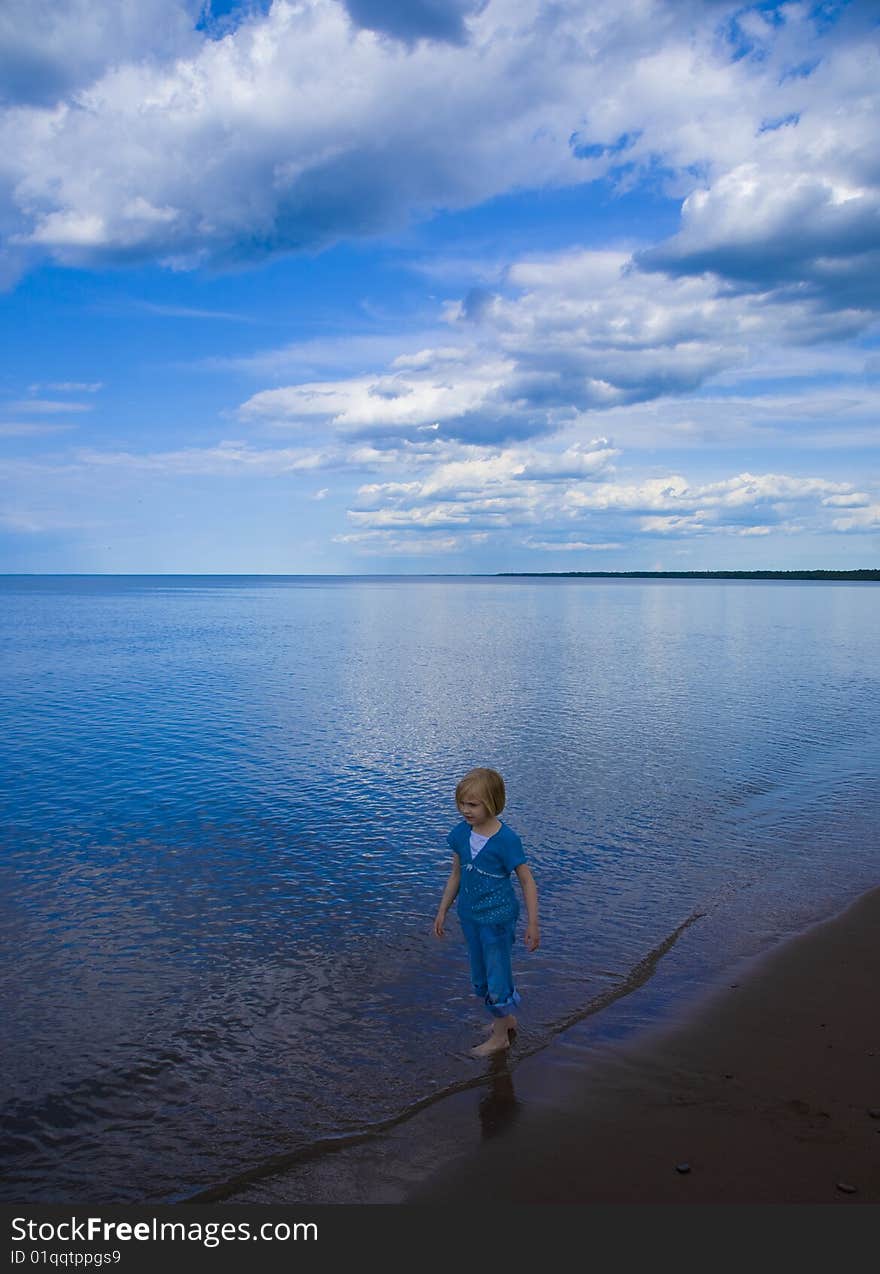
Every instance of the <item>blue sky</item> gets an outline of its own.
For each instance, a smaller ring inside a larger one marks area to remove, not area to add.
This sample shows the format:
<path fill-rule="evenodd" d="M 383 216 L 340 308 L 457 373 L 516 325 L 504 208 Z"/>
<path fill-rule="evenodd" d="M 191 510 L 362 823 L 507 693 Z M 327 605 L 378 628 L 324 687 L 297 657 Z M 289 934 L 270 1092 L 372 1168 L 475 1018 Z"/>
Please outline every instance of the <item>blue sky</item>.
<path fill-rule="evenodd" d="M 869 1 L 740 5 L 714 0 L 313 0 L 207 5 L 190 0 L 5 0 L 0 16 L 0 324 L 4 354 L 0 384 L 0 570 L 7 572 L 210 572 L 330 573 L 847 568 L 877 566 L 880 543 L 880 347 L 880 200 L 878 7 Z"/>

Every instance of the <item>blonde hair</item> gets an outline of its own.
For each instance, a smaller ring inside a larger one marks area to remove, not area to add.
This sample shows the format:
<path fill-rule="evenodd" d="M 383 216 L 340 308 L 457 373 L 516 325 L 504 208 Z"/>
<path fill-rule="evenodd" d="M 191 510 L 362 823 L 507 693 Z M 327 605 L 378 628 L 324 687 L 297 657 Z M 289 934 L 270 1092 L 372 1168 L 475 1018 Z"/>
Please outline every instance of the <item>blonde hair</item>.
<path fill-rule="evenodd" d="M 457 806 L 466 794 L 474 797 L 486 806 L 490 814 L 497 816 L 504 808 L 506 801 L 506 794 L 504 781 L 500 773 L 491 768 L 479 767 L 468 772 L 458 783 L 455 789 L 455 797 Z"/>

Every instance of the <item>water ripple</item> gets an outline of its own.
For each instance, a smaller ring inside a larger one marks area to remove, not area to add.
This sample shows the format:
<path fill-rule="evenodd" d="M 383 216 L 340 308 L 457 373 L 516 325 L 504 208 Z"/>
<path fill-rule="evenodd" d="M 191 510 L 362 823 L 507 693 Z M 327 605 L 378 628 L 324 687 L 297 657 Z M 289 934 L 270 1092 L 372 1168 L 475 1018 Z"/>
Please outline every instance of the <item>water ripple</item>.
<path fill-rule="evenodd" d="M 38 1201 L 179 1199 L 311 1145 L 397 1118 L 425 1096 L 474 1082 L 466 1052 L 480 1021 L 461 941 L 435 942 L 429 927 L 448 868 L 453 782 L 474 763 L 497 764 L 509 782 L 508 820 L 522 835 L 541 889 L 543 944 L 537 957 L 516 949 L 525 1052 L 618 990 L 687 914 L 705 913 L 679 943 L 668 985 L 684 995 L 733 960 L 877 881 L 878 592 L 865 586 L 575 585 L 497 581 L 111 581 L 1 582 L 0 683 L 8 724 L 2 736 L 2 996 L 9 1051 L 4 1122 L 5 1198 Z M 663 1009 L 643 994 L 640 1014 Z"/>

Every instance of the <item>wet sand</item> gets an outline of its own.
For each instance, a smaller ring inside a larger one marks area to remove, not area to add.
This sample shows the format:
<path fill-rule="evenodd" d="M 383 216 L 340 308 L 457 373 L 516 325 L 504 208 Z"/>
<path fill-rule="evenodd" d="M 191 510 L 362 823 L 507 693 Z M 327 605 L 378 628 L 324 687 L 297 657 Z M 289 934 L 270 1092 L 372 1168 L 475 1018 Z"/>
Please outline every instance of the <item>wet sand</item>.
<path fill-rule="evenodd" d="M 519 1103 L 516 1118 L 408 1191 L 399 1202 L 448 1204 L 469 1202 L 679 1204 L 880 1204 L 880 887 L 840 915 L 813 928 L 746 967 L 697 1006 L 682 1024 L 641 1037 L 637 1042 L 571 1057 L 562 1065 L 546 1060 L 530 1075 L 527 1101 Z"/>
<path fill-rule="evenodd" d="M 480 1065 L 472 1088 L 443 1096 L 392 1127 L 342 1142 L 331 1152 L 304 1156 L 196 1197 L 259 1204 L 353 1203 L 382 1204 L 497 1202 L 529 1203 L 880 1204 L 880 887 L 834 918 L 737 967 L 736 971 L 665 1028 L 626 1034 L 624 1042 L 607 1042 L 606 1011 L 566 1030 L 547 1047 L 527 1057 L 518 1048 Z M 654 977 L 665 977 L 662 962 Z"/>

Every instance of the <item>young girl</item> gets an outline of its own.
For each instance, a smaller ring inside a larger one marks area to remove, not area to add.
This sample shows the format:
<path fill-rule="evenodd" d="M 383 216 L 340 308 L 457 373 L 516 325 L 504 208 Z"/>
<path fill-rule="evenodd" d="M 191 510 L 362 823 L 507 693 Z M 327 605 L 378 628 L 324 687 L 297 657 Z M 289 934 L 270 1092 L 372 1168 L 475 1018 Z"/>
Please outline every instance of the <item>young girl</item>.
<path fill-rule="evenodd" d="M 507 1048 L 517 1021 L 512 1009 L 521 1001 L 512 977 L 511 952 L 519 906 L 509 875 L 514 870 L 520 882 L 528 914 L 525 942 L 529 951 L 536 950 L 540 942 L 537 889 L 518 836 L 498 818 L 507 800 L 502 775 L 489 768 L 476 768 L 464 776 L 455 789 L 455 801 L 463 819 L 446 838 L 453 851 L 452 867 L 433 925 L 435 936 L 443 938 L 445 917 L 457 894 L 459 918 L 468 947 L 474 991 L 484 1000 L 493 1019 L 489 1038 L 472 1052 L 481 1057 Z"/>

